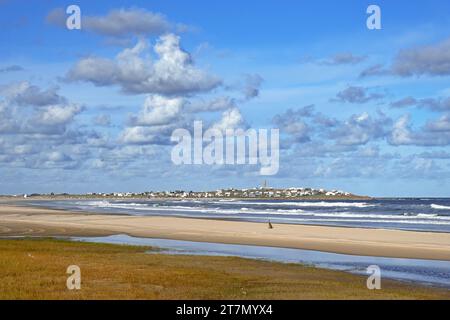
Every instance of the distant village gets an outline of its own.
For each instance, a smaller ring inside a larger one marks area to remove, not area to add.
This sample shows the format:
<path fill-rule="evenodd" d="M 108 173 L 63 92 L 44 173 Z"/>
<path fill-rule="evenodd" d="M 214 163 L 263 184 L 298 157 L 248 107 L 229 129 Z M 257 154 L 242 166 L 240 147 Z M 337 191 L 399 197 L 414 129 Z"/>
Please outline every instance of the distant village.
<path fill-rule="evenodd" d="M 313 197 L 321 198 L 330 197 L 358 197 L 346 191 L 308 188 L 299 187 L 281 188 L 272 188 L 265 183 L 260 187 L 241 189 L 231 188 L 212 191 L 186 191 L 182 190 L 168 191 L 151 191 L 139 193 L 127 192 L 99 193 L 89 193 L 80 195 L 60 194 L 40 194 L 20 195 L 25 198 L 34 197 L 75 197 L 98 198 L 102 197 L 115 198 L 177 198 L 181 199 L 198 198 L 248 198 L 252 199 L 259 198 L 290 198 Z"/>
<path fill-rule="evenodd" d="M 328 191 L 323 189 L 303 188 L 295 188 L 295 187 L 284 189 L 278 189 L 267 187 L 265 188 L 237 189 L 232 188 L 228 189 L 221 189 L 214 191 L 189 191 L 189 192 L 180 190 L 178 191 L 154 192 L 145 193 L 147 197 L 154 198 L 292 198 L 314 196 L 352 196 L 352 194 L 343 191 L 335 190 Z M 134 196 L 128 193 L 124 194 L 118 193 L 114 196 L 121 197 Z"/>

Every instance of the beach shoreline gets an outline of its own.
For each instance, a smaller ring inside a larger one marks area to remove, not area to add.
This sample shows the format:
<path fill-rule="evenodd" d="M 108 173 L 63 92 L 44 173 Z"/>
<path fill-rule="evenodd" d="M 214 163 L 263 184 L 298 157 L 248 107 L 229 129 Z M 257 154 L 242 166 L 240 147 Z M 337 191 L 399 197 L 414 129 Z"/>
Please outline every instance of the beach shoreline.
<path fill-rule="evenodd" d="M 102 236 L 118 234 L 125 234 L 129 236 L 178 240 L 278 247 L 311 250 L 356 255 L 450 261 L 450 233 L 404 231 L 398 230 L 355 228 L 284 224 L 276 224 L 272 230 L 264 223 L 191 218 L 147 216 L 112 215 L 41 208 L 24 205 L 0 204 L 0 236 Z"/>

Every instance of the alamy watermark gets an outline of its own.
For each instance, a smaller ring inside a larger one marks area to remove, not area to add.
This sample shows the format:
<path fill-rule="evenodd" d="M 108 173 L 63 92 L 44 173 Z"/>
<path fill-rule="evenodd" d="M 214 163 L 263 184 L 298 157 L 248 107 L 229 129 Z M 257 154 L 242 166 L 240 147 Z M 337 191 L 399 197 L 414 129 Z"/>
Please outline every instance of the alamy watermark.
<path fill-rule="evenodd" d="M 70 275 L 67 279 L 66 281 L 66 285 L 68 290 L 80 290 L 81 288 L 81 270 L 79 266 L 75 265 L 71 265 L 67 268 L 66 273 Z"/>
<path fill-rule="evenodd" d="M 72 30 L 80 30 L 81 28 L 81 10 L 79 6 L 77 5 L 71 5 L 66 8 L 66 12 L 69 16 L 66 20 L 66 25 L 67 29 Z"/>
<path fill-rule="evenodd" d="M 366 283 L 368 289 L 371 290 L 380 290 L 381 288 L 381 270 L 379 266 L 375 265 L 370 265 L 367 269 L 367 274 L 368 272 L 369 276 Z"/>
<path fill-rule="evenodd" d="M 381 30 L 381 10 L 380 6 L 376 5 L 369 5 L 366 11 L 367 14 L 370 14 L 366 21 L 366 25 L 369 30 Z"/>
<path fill-rule="evenodd" d="M 193 136 L 190 131 L 181 128 L 174 130 L 171 137 L 171 141 L 177 143 L 172 150 L 171 156 L 172 162 L 176 165 L 189 165 L 193 164 L 198 165 L 259 165 L 261 166 L 259 171 L 261 175 L 274 175 L 278 173 L 279 167 L 279 129 L 249 129 L 245 130 L 241 129 L 228 129 L 222 130 L 215 128 L 210 128 L 203 132 L 203 125 L 202 121 L 194 121 Z"/>

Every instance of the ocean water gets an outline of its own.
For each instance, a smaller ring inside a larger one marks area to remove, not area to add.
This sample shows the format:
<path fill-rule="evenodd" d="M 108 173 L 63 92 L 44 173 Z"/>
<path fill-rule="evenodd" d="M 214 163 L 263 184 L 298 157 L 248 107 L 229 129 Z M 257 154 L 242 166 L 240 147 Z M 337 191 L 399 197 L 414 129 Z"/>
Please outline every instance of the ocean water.
<path fill-rule="evenodd" d="M 131 237 L 127 235 L 115 235 L 102 237 L 77 237 L 72 239 L 79 241 L 135 245 L 142 245 L 163 248 L 158 253 L 193 255 L 228 256 L 234 256 L 280 262 L 313 265 L 317 267 L 354 273 L 368 276 L 367 268 L 372 265 L 376 265 L 380 267 L 382 279 L 393 279 L 433 286 L 450 288 L 450 263 L 446 261 L 376 257 L 339 254 L 308 250 L 280 248 L 261 246 L 222 244 L 214 243 L 145 238 Z M 366 285 L 363 278 L 361 285 Z"/>
<path fill-rule="evenodd" d="M 169 216 L 234 220 L 262 222 L 304 224 L 393 229 L 444 232 L 450 232 L 450 198 L 395 198 L 397 199 L 349 200 L 330 201 L 316 200 L 284 200 L 280 201 L 270 200 L 158 200 L 149 199 L 137 200 L 75 200 L 53 201 L 32 201 L 31 204 L 56 208 L 85 211 L 106 214 L 124 214 L 146 216 Z"/>

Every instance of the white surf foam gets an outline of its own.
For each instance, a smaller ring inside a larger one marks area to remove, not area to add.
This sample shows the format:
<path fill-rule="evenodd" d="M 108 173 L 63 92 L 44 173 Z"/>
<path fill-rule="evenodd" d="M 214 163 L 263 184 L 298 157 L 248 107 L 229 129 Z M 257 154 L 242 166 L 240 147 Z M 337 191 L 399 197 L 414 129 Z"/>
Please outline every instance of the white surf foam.
<path fill-rule="evenodd" d="M 375 205 L 363 202 L 344 202 L 322 201 L 317 201 L 297 202 L 269 202 L 263 201 L 259 202 L 245 201 L 236 201 L 229 204 L 244 205 L 250 205 L 273 206 L 285 206 L 308 207 L 361 207 L 359 208 L 367 207 L 371 207 Z"/>
<path fill-rule="evenodd" d="M 439 205 L 435 204 L 431 204 L 431 208 L 439 210 L 450 210 L 450 206 Z"/>

